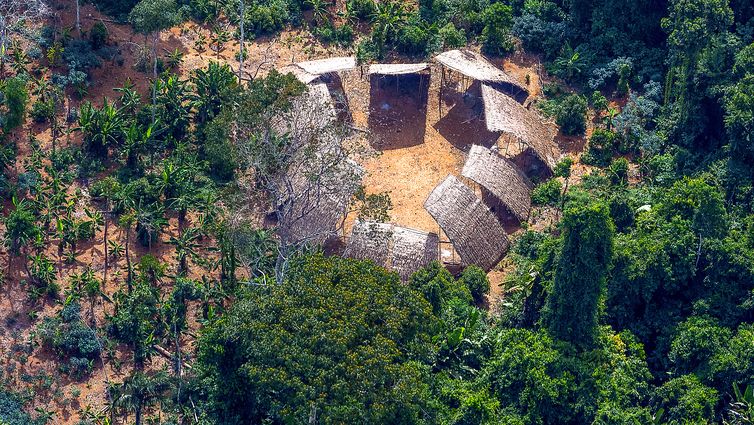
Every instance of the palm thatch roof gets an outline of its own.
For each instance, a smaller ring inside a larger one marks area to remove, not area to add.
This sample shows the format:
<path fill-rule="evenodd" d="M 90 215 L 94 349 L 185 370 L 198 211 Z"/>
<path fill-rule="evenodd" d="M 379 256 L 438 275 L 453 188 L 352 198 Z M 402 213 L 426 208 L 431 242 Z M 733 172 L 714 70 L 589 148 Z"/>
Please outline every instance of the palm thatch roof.
<path fill-rule="evenodd" d="M 355 57 L 334 57 L 328 58 L 302 62 L 299 62 L 295 64 L 306 72 L 313 75 L 319 75 L 336 72 L 348 70 L 352 69 L 356 67 L 356 62 Z"/>
<path fill-rule="evenodd" d="M 369 259 L 384 267 L 391 268 L 399 274 L 402 280 L 408 280 L 411 274 L 438 258 L 439 238 L 437 234 L 425 232 L 392 224 L 363 221 L 357 221 L 354 225 L 343 256 L 359 259 Z"/>
<path fill-rule="evenodd" d="M 527 91 L 526 87 L 520 83 L 517 79 L 496 67 L 480 54 L 469 50 L 450 50 L 435 56 L 435 60 L 445 66 L 473 79 L 483 82 L 493 82 L 510 84 L 523 91 Z"/>
<path fill-rule="evenodd" d="M 462 171 L 463 176 L 472 180 L 487 189 L 499 200 L 521 221 L 526 221 L 531 207 L 531 196 L 532 184 L 516 165 L 509 160 L 482 146 L 472 145 Z"/>
<path fill-rule="evenodd" d="M 390 75 L 412 74 L 421 72 L 429 67 L 428 63 L 417 63 L 413 64 L 371 64 L 368 71 L 369 74 Z"/>
<path fill-rule="evenodd" d="M 286 167 L 285 172 L 268 184 L 280 203 L 278 207 L 280 232 L 285 232 L 285 241 L 306 244 L 319 244 L 336 235 L 348 207 L 352 194 L 356 191 L 363 175 L 363 168 L 350 158 L 343 144 L 348 132 L 336 124 L 336 112 L 327 86 L 323 83 L 308 85 L 308 90 L 293 100 L 290 110 L 273 118 L 271 124 L 274 133 L 285 136 L 289 143 L 278 153 L 280 162 Z"/>
<path fill-rule="evenodd" d="M 489 84 L 482 84 L 482 94 L 483 98 L 486 124 L 489 131 L 509 133 L 530 147 L 541 160 L 552 170 L 559 160 L 560 152 L 554 140 L 556 130 L 553 126 L 548 124 L 535 112 L 528 110 L 509 96 L 501 92 Z"/>
<path fill-rule="evenodd" d="M 305 84 L 308 84 L 317 79 L 319 75 L 312 74 L 306 71 L 298 65 L 294 64 L 290 64 L 279 69 L 279 73 L 286 74 L 291 73 L 300 81 Z"/>
<path fill-rule="evenodd" d="M 439 245 L 439 238 L 437 234 L 424 232 L 417 230 L 399 226 L 395 226 L 392 241 L 392 256 L 391 265 L 392 269 L 396 271 L 404 281 L 408 279 L 412 273 L 438 259 Z"/>
<path fill-rule="evenodd" d="M 353 227 L 343 255 L 346 257 L 363 260 L 369 259 L 384 267 L 387 266 L 393 230 L 392 224 L 367 221 L 357 221 Z"/>
<path fill-rule="evenodd" d="M 469 187 L 450 174 L 445 180 L 435 187 L 425 202 L 424 207 L 438 223 L 450 240 L 461 258 L 463 265 L 475 264 L 486 270 L 490 270 L 503 258 L 509 247 L 509 242 L 503 227 L 493 214 L 480 200 Z"/>

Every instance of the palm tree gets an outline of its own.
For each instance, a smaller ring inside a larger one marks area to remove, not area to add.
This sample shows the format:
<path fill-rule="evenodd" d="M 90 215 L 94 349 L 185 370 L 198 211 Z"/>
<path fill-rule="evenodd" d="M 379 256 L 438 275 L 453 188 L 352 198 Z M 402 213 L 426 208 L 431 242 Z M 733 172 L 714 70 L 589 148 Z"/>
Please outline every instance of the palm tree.
<path fill-rule="evenodd" d="M 17 200 L 14 196 L 12 201 L 14 208 L 4 220 L 5 228 L 4 243 L 9 252 L 8 259 L 7 271 L 6 275 L 10 275 L 10 271 L 12 263 L 12 258 L 21 254 L 21 248 L 31 241 L 40 230 L 36 224 L 36 220 L 31 208 L 25 200 Z"/>
<path fill-rule="evenodd" d="M 389 0 L 384 2 L 378 2 L 372 17 L 374 24 L 374 36 L 380 58 L 384 55 L 384 50 L 386 42 L 392 39 L 398 32 L 402 24 L 405 22 L 407 15 L 404 5 L 399 1 L 393 0 Z"/>
<path fill-rule="evenodd" d="M 305 3 L 311 7 L 313 15 L 315 25 L 318 26 L 329 21 L 330 14 L 329 11 L 329 7 L 331 6 L 331 2 L 327 0 L 306 0 Z"/>
<path fill-rule="evenodd" d="M 198 125 L 202 125 L 206 123 L 216 116 L 220 111 L 226 99 L 238 86 L 237 82 L 230 68 L 227 64 L 220 64 L 212 60 L 206 69 L 199 69 L 194 72 L 191 81 L 195 87 L 196 96 L 193 105 L 196 109 L 196 113 L 194 119 Z"/>
<path fill-rule="evenodd" d="M 565 75 L 568 79 L 572 78 L 576 75 L 581 74 L 585 68 L 585 64 L 579 52 L 571 47 L 569 43 L 566 43 L 561 54 L 554 62 L 556 69 L 560 73 Z"/>
<path fill-rule="evenodd" d="M 124 380 L 121 385 L 111 387 L 110 390 L 114 404 L 113 408 L 126 413 L 130 411 L 134 411 L 134 421 L 135 425 L 141 425 L 142 421 L 143 409 L 147 407 L 163 393 L 168 389 L 168 376 L 162 371 L 149 375 L 141 371 L 137 371 L 132 375 Z"/>
<path fill-rule="evenodd" d="M 79 119 L 79 126 L 75 130 L 82 131 L 84 138 L 84 144 L 88 150 L 98 155 L 103 157 L 107 156 L 107 150 L 109 146 L 117 144 L 123 138 L 125 125 L 123 117 L 123 111 L 105 99 L 103 107 L 98 110 L 92 106 L 90 102 L 84 103 L 81 108 Z"/>
<path fill-rule="evenodd" d="M 175 246 L 176 258 L 179 264 L 178 271 L 178 275 L 185 275 L 188 271 L 188 258 L 196 258 L 198 255 L 197 250 L 202 247 L 198 242 L 200 235 L 196 228 L 188 228 L 177 237 L 171 237 L 168 243 Z"/>

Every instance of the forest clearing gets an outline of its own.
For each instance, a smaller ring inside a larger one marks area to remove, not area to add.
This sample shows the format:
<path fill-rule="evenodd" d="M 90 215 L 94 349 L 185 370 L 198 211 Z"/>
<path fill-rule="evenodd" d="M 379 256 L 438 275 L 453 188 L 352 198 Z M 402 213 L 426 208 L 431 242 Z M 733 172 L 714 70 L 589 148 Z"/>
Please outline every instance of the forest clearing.
<path fill-rule="evenodd" d="M 263 0 L 0 0 L 0 189 L 4 199 L 0 227 L 0 425 L 229 424 L 284 423 L 519 424 L 754 423 L 754 226 L 751 133 L 754 129 L 754 5 L 748 0 L 695 0 L 566 2 L 558 0 Z"/>

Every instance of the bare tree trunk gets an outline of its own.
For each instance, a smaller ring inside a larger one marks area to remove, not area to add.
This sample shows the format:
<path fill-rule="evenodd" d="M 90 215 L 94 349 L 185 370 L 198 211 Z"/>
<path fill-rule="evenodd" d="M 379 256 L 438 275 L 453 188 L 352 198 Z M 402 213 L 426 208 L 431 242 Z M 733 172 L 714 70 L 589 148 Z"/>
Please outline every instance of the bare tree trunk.
<path fill-rule="evenodd" d="M 132 290 L 132 285 L 133 281 L 132 270 L 129 245 L 130 245 L 130 232 L 131 234 L 130 223 L 126 231 L 126 243 L 125 252 L 127 264 L 127 277 L 128 293 L 131 294 Z"/>
<path fill-rule="evenodd" d="M 242 79 L 244 63 L 245 49 L 244 41 L 245 41 L 244 25 L 245 7 L 245 0 L 240 0 L 240 13 L 239 17 L 240 23 L 240 41 L 239 64 L 239 70 L 238 74 L 239 84 L 241 83 Z"/>
<path fill-rule="evenodd" d="M 76 0 L 76 27 L 78 34 L 79 38 L 81 38 L 81 34 L 80 17 L 80 0 Z"/>
<path fill-rule="evenodd" d="M 159 36 L 159 32 L 155 32 L 153 39 L 152 47 L 153 65 L 153 77 L 152 102 L 152 114 L 151 112 L 152 124 L 156 123 L 155 122 L 156 102 L 157 74 L 157 56 L 156 51 L 157 41 Z"/>

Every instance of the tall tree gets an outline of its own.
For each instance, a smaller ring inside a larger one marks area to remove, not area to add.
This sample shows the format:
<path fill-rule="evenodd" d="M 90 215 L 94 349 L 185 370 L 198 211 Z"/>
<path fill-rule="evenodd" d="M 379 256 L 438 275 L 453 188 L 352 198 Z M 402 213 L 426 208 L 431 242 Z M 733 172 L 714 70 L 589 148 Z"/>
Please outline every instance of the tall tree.
<path fill-rule="evenodd" d="M 157 66 L 157 42 L 161 31 L 169 28 L 179 22 L 179 16 L 177 6 L 175 0 L 141 0 L 132 10 L 129 15 L 129 21 L 133 26 L 136 31 L 146 36 L 152 35 L 152 49 L 153 71 L 154 84 L 153 89 L 153 104 L 156 100 Z M 151 116 L 154 122 L 154 109 Z"/>
<path fill-rule="evenodd" d="M 554 282 L 546 303 L 543 316 L 544 323 L 553 337 L 570 342 L 580 347 L 587 347 L 591 345 L 596 335 L 599 303 L 605 286 L 608 269 L 611 260 L 614 230 L 608 206 L 597 202 L 581 206 L 571 206 L 566 209 L 562 223 L 564 233 L 562 249 L 554 278 Z"/>

